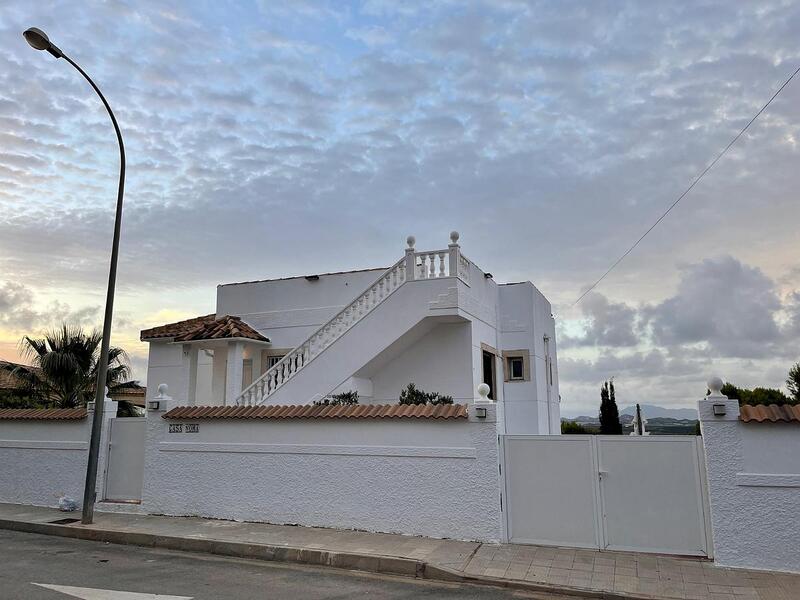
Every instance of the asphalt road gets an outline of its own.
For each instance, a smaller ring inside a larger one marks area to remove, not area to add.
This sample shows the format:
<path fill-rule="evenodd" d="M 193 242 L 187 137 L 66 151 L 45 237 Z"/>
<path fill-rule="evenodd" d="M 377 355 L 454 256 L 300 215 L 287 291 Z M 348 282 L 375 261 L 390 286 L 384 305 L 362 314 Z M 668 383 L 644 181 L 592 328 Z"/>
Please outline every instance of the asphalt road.
<path fill-rule="evenodd" d="M 350 599 L 489 599 L 540 598 L 544 596 L 487 587 L 438 583 L 399 577 L 388 577 L 341 570 L 226 558 L 207 555 L 143 548 L 0 530 L 0 599 L 67 600 L 72 597 L 93 600 L 146 600 L 153 594 L 182 597 L 197 600 Z M 71 586 L 68 594 L 36 585 Z M 123 591 L 136 594 L 113 594 L 96 590 Z"/>

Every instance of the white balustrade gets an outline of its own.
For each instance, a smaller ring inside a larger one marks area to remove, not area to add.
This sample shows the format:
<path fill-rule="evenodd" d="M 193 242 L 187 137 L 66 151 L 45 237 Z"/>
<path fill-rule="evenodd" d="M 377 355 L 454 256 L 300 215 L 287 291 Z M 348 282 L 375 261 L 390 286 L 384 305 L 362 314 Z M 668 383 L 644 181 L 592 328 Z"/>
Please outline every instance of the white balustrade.
<path fill-rule="evenodd" d="M 458 242 L 459 235 L 455 231 L 450 234 L 451 242 L 445 250 L 418 252 L 414 249 L 415 240 L 412 235 L 407 239 L 408 247 L 403 258 L 385 272 L 366 290 L 316 331 L 306 340 L 269 369 L 241 393 L 236 402 L 240 405 L 256 405 L 264 403 L 266 399 L 295 375 L 407 281 L 448 277 L 457 277 L 469 285 L 471 262 L 460 253 Z"/>

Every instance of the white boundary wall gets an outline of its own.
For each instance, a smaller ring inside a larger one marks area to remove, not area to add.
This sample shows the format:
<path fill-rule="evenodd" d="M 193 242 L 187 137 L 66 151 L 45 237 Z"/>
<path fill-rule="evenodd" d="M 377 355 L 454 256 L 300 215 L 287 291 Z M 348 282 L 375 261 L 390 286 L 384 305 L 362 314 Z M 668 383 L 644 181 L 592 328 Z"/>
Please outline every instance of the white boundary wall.
<path fill-rule="evenodd" d="M 739 403 L 717 393 L 698 402 L 708 476 L 715 559 L 722 566 L 800 572 L 800 443 L 800 426 L 796 423 L 744 423 L 739 420 Z M 725 415 L 714 415 L 714 404 L 721 406 Z"/>
<path fill-rule="evenodd" d="M 0 419 L 0 502 L 52 507 L 57 506 L 59 497 L 65 494 L 78 502 L 82 500 L 88 454 L 88 443 L 93 415 L 91 409 L 83 420 L 22 420 Z M 108 442 L 108 420 L 116 416 L 117 403 L 106 399 L 104 415 L 104 424 L 98 464 L 98 498 L 103 498 L 102 494 Z"/>
<path fill-rule="evenodd" d="M 488 417 L 479 420 L 471 404 L 469 420 L 406 419 L 170 420 L 161 418 L 172 401 L 161 401 L 161 409 L 148 411 L 143 509 L 150 513 L 326 527 L 498 542 L 502 537 L 495 404 L 484 405 Z"/>

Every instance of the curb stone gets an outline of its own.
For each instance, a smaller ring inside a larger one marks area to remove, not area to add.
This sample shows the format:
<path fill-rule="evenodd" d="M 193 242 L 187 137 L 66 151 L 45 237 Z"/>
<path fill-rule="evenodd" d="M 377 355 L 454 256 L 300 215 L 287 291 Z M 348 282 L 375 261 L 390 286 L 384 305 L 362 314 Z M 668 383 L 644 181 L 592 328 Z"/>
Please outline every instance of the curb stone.
<path fill-rule="evenodd" d="M 299 547 L 267 545 L 244 542 L 232 542 L 212 539 L 157 535 L 119 530 L 89 528 L 78 525 L 64 525 L 0 519 L 0 529 L 94 541 L 217 555 L 266 561 L 304 564 L 384 574 L 419 578 L 428 580 L 508 588 L 545 594 L 542 598 L 557 596 L 567 599 L 592 598 L 603 600 L 652 600 L 652 597 L 585 589 L 485 576 L 471 575 L 414 559 L 400 557 L 342 552 Z"/>

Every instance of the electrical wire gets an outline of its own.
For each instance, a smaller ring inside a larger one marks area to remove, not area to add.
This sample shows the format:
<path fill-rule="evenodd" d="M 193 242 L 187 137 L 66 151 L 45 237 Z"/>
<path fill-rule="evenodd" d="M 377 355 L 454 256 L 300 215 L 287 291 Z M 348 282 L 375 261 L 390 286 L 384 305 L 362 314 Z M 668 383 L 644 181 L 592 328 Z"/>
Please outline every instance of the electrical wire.
<path fill-rule="evenodd" d="M 739 139 L 800 71 L 799 66 L 762 107 L 716 157 L 712 162 L 708 164 L 692 182 L 656 221 L 641 235 L 636 242 L 609 267 L 607 271 L 588 288 L 570 307 L 576 306 L 586 295 L 598 286 L 644 239 L 678 204 L 716 164 Z"/>

